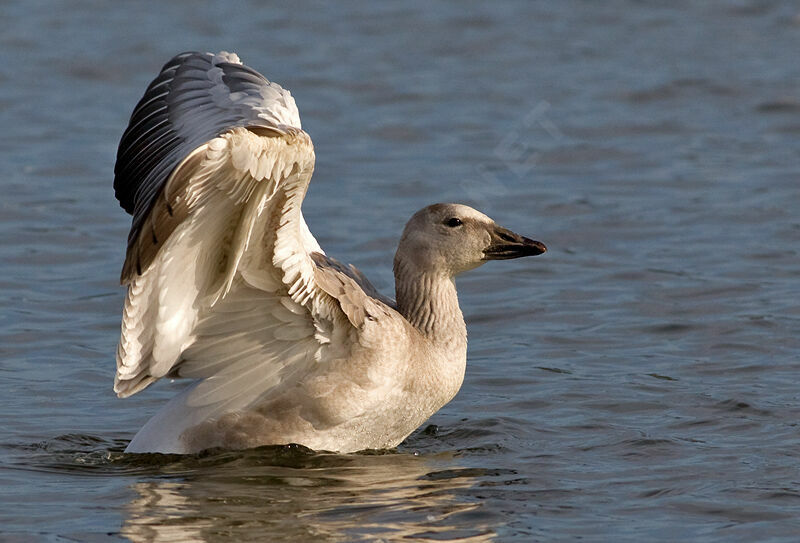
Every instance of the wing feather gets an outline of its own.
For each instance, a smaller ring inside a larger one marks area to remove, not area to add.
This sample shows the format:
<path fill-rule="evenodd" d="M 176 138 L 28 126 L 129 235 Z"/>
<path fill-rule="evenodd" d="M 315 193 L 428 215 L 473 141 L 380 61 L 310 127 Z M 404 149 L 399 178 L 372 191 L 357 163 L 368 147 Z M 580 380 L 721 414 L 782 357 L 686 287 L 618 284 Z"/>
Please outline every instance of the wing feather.
<path fill-rule="evenodd" d="M 127 395 L 146 386 L 143 375 L 156 378 L 170 373 L 184 351 L 196 341 L 195 329 L 200 319 L 207 317 L 218 300 L 229 292 L 245 257 L 259 262 L 259 266 L 247 275 L 262 278 L 259 284 L 288 289 L 280 280 L 281 273 L 262 252 L 269 248 L 251 242 L 257 225 L 261 241 L 268 236 L 267 225 L 279 221 L 282 209 L 275 205 L 283 199 L 276 194 L 295 184 L 305 185 L 313 167 L 313 149 L 307 136 L 298 130 L 292 137 L 259 136 L 243 128 L 234 128 L 191 153 L 169 178 L 135 242 L 131 245 L 124 269 L 137 286 L 129 288 L 128 314 L 124 318 L 118 361 L 117 392 Z M 250 174 L 252 162 L 258 162 L 263 155 L 269 155 L 274 162 L 293 161 L 288 178 L 257 179 Z M 149 306 L 148 320 L 142 320 L 134 309 L 140 306 Z M 286 339 L 299 337 L 296 331 L 289 327 L 280 334 Z M 291 236 L 292 223 L 286 223 L 285 235 Z M 142 382 L 143 386 L 126 385 L 125 381 Z M 148 284 L 145 290 L 139 283 Z"/>
<path fill-rule="evenodd" d="M 176 56 L 165 64 L 160 73 L 151 83 L 132 113 L 128 127 L 122 137 L 115 167 L 115 193 L 122 207 L 134 215 L 129 240 L 137 238 L 142 225 L 170 174 L 191 151 L 233 127 L 260 126 L 290 126 L 300 130 L 301 126 L 295 103 L 290 93 L 240 62 L 236 55 L 223 52 L 218 54 L 187 52 Z"/>
<path fill-rule="evenodd" d="M 315 163 L 311 140 L 302 128 L 291 94 L 239 62 L 235 55 L 184 53 L 168 62 L 135 109 L 118 151 L 115 186 L 121 205 L 134 215 L 122 277 L 128 287 L 117 359 L 116 392 L 123 397 L 136 393 L 164 375 L 202 380 L 170 403 L 166 411 L 149 422 L 137 444 L 158 438 L 159 425 L 192 425 L 267 398 L 307 375 L 318 364 L 346 358 L 352 343 L 346 340 L 372 319 L 388 314 L 392 301 L 379 295 L 359 271 L 327 258 L 306 225 L 300 210 Z"/>

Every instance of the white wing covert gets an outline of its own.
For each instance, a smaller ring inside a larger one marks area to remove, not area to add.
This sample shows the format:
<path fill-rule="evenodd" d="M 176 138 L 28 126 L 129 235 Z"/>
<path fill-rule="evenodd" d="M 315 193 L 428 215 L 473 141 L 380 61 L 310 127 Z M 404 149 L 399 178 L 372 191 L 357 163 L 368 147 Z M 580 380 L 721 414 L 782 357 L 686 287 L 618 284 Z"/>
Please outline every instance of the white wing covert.
<path fill-rule="evenodd" d="M 315 164 L 311 139 L 301 130 L 298 112 L 289 93 L 238 62 L 236 55 L 185 53 L 168 62 L 135 109 L 118 152 L 115 186 L 121 205 L 134 215 L 122 280 L 128 284 L 117 361 L 115 390 L 121 398 L 134 394 L 164 375 L 204 379 L 181 398 L 197 419 L 241 406 L 278 384 L 300 378 L 317 362 L 346 356 L 345 346 L 359 343 L 342 339 L 357 333 L 367 317 L 385 312 L 384 303 L 369 297 L 356 280 L 332 266 L 308 230 L 300 209 Z M 354 299 L 360 299 L 362 315 L 347 305 Z"/>

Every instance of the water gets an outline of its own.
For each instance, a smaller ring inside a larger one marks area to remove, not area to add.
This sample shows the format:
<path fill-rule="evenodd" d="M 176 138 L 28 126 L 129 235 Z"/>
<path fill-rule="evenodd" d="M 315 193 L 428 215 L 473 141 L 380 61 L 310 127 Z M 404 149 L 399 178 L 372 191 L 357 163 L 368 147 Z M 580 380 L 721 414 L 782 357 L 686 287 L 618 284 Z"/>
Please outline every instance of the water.
<path fill-rule="evenodd" d="M 795 541 L 800 533 L 800 361 L 800 192 L 798 188 L 800 149 L 800 9 L 794 1 L 672 2 L 668 7 L 622 0 L 609 2 L 404 4 L 396 6 L 315 3 L 297 7 L 217 3 L 5 2 L 0 9 L 0 187 L 0 539 L 7 541 L 425 540 L 496 541 L 608 540 Z M 177 457 L 122 455 L 126 443 L 161 403 L 184 385 L 165 382 L 123 402 L 111 392 L 123 290 L 117 285 L 129 220 L 116 203 L 111 186 L 116 145 L 135 101 L 165 60 L 186 49 L 234 50 L 250 65 L 292 90 L 317 150 L 317 170 L 304 208 L 311 229 L 329 253 L 359 266 L 383 291 L 392 293 L 391 256 L 402 226 L 413 211 L 434 201 L 461 201 L 478 207 L 506 226 L 547 243 L 544 257 L 488 265 L 461 278 L 458 284 L 470 334 L 469 368 L 461 394 L 395 451 L 348 456 L 317 454 L 295 447 Z"/>

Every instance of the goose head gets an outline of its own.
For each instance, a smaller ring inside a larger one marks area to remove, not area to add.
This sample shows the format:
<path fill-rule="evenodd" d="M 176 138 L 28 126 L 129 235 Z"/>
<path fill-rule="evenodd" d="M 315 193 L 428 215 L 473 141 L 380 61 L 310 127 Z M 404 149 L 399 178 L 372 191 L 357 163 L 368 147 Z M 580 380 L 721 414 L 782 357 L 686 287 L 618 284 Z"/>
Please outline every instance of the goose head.
<path fill-rule="evenodd" d="M 440 273 L 451 277 L 477 267 L 490 260 L 503 260 L 542 254 L 547 250 L 543 243 L 527 238 L 497 224 L 488 216 L 468 206 L 454 203 L 441 203 L 428 206 L 415 213 L 405 226 L 395 258 L 395 268 L 410 266 L 418 272 L 429 272 Z"/>

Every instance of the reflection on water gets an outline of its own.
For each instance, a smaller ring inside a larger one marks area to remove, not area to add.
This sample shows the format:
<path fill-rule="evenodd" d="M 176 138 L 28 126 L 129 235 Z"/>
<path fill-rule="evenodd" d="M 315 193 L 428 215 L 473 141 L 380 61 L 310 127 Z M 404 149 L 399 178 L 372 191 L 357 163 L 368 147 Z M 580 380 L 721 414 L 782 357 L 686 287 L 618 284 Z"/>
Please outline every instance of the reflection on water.
<path fill-rule="evenodd" d="M 138 482 L 131 486 L 137 495 L 124 509 L 125 515 L 121 533 L 134 541 L 213 541 L 222 539 L 263 541 L 273 540 L 278 533 L 286 540 L 305 541 L 351 541 L 366 537 L 387 540 L 409 540 L 444 539 L 462 541 L 488 541 L 495 533 L 480 514 L 469 514 L 480 507 L 479 503 L 459 498 L 458 491 L 474 484 L 473 471 L 460 469 L 451 455 L 420 456 L 394 453 L 367 455 L 320 455 L 295 448 L 268 447 L 243 453 L 223 453 L 200 462 L 204 467 L 179 461 L 162 467 L 165 472 L 191 468 L 191 473 L 184 476 Z"/>

